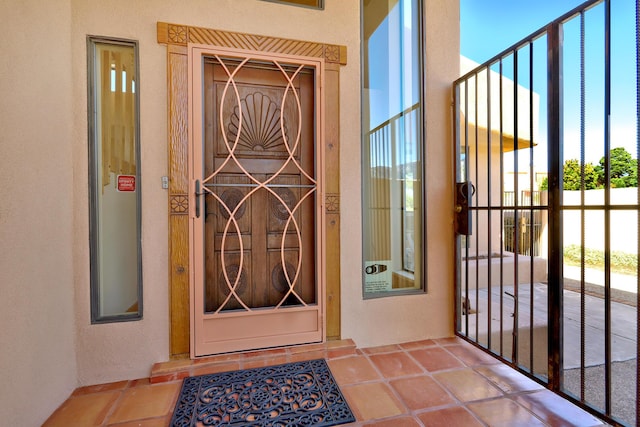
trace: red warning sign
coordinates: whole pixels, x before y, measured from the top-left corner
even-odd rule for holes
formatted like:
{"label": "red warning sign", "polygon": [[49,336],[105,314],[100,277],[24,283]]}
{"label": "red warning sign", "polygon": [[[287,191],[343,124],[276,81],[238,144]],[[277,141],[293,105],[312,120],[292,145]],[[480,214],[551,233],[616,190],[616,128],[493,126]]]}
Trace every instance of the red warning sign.
{"label": "red warning sign", "polygon": [[136,175],[117,175],[117,190],[121,192],[136,192]]}

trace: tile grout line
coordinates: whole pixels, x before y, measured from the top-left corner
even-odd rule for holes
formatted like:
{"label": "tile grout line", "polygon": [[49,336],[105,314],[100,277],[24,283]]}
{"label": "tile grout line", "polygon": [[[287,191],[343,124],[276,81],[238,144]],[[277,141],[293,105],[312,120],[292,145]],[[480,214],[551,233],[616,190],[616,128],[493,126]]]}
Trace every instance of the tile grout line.
{"label": "tile grout line", "polygon": [[[442,348],[442,346],[434,341],[434,345],[426,345],[409,349],[404,347],[400,343],[396,349],[378,353],[371,353],[363,352],[363,354],[381,377],[383,381],[375,381],[385,383],[394,395],[402,404],[407,412],[391,417],[380,419],[389,421],[403,417],[409,416],[422,427],[425,426],[417,415],[449,408],[462,408],[481,424],[486,426],[487,424],[483,421],[471,410],[467,407],[466,403],[457,398],[444,384],[434,378],[431,372],[428,370],[411,355],[410,351],[422,350],[431,347],[438,347]],[[415,410],[410,409],[391,383],[391,380],[407,379],[429,377],[452,398],[453,403],[448,405],[441,405],[429,408],[423,408]],[[422,373],[390,378],[386,377],[378,367],[371,359],[370,356],[388,354],[403,353],[414,363],[421,369]],[[446,351],[450,356],[460,361],[464,368],[472,368],[450,352]],[[452,368],[445,371],[453,371],[461,368]],[[366,383],[374,383],[374,381],[369,381]],[[367,420],[362,421],[367,423]]]}
{"label": "tile grout line", "polygon": [[[468,409],[464,403],[459,399],[446,387],[434,378],[433,373],[430,371],[414,358],[410,351],[415,351],[422,350],[433,347],[438,347],[442,348],[439,343],[433,341],[433,345],[427,345],[420,347],[407,348],[400,346],[400,350],[405,353],[407,357],[422,369],[423,373],[411,376],[399,377],[400,378],[411,378],[428,377],[446,393],[453,401],[453,403],[446,405],[441,405],[413,410],[409,409],[409,414],[423,427],[425,427],[418,415],[437,411],[450,408],[464,408],[464,410],[468,412],[477,420],[481,423],[486,425],[485,423],[478,419],[472,411]],[[452,368],[445,371],[452,371],[457,368]],[[449,357],[455,356],[448,352]]]}
{"label": "tile grout line", "polygon": [[[444,384],[436,377],[432,374],[432,379],[443,389],[468,413],[477,421],[486,427],[488,425],[472,410],[468,407],[468,403],[474,403],[479,401],[465,402],[461,400]],[[457,367],[439,371],[444,373],[459,370],[469,369],[475,372],[475,369],[445,347],[450,347],[459,344],[457,343],[445,346],[438,343],[441,349],[445,351],[449,356],[462,364],[462,367]],[[491,398],[494,399],[504,398],[505,394],[502,390],[498,388],[502,395],[501,397]],[[483,400],[490,400],[488,399],[480,399]]]}
{"label": "tile grout line", "polygon": [[[400,415],[406,415],[410,413],[410,410],[407,405],[402,398],[398,394],[394,387],[390,383],[389,378],[386,377],[374,362],[370,359],[369,354],[365,354],[365,356],[369,362],[380,376],[383,380],[382,382],[386,384],[387,388],[390,389],[393,394],[396,398],[403,406],[405,411],[406,412]],[[386,353],[379,353],[382,354],[388,354]]]}
{"label": "tile grout line", "polygon": [[[434,382],[436,384],[441,388],[456,402],[460,405],[465,406],[463,402],[458,399],[453,393],[438,380],[434,377],[433,372],[430,371],[420,363],[407,351],[407,355],[423,369]],[[452,371],[458,368],[453,368],[445,370],[437,371],[439,372],[447,371]],[[441,348],[437,342],[436,346]],[[465,366],[464,362],[460,361]]]}
{"label": "tile grout line", "polygon": [[129,380],[126,385],[123,389],[119,390],[120,395],[114,401],[111,405],[111,407],[106,413],[104,417],[100,426],[109,426],[108,421],[111,416],[115,413],[116,409],[124,398],[125,391],[128,390],[130,385],[133,380]]}

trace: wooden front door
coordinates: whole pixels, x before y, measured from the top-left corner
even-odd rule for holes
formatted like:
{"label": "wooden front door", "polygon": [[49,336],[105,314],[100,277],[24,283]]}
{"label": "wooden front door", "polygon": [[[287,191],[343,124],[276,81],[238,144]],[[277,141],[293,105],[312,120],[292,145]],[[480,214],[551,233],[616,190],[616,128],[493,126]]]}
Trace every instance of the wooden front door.
{"label": "wooden front door", "polygon": [[320,192],[320,128],[319,87],[321,67],[318,61],[192,46],[189,57],[191,74],[190,129],[191,228],[190,233],[192,251],[191,270],[192,356],[322,341],[324,337],[322,258]]}

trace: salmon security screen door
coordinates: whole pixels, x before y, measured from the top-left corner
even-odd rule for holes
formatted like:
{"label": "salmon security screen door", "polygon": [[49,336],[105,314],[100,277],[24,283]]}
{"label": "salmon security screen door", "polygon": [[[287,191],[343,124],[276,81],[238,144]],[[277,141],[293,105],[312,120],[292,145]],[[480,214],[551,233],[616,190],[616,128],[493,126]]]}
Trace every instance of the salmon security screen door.
{"label": "salmon security screen door", "polygon": [[192,356],[320,341],[324,339],[321,223],[323,215],[319,201],[322,193],[321,164],[321,60],[197,46],[189,46],[190,90],[190,149],[189,156],[190,206]]}

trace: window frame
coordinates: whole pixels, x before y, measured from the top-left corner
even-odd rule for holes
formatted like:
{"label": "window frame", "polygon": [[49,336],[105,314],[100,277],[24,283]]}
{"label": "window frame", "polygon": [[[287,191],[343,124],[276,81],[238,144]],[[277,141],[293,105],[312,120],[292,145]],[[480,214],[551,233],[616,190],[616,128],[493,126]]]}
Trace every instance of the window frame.
{"label": "window frame", "polygon": [[301,7],[303,7],[311,9],[315,9],[324,10],[324,0],[314,0],[315,5],[305,4],[303,0],[301,2],[294,0],[261,0],[264,1],[286,5]]}
{"label": "window frame", "polygon": [[[417,0],[419,31],[417,38],[419,44],[418,48],[421,53],[418,82],[420,86],[417,90],[420,98],[417,105],[420,110],[418,117],[420,121],[417,128],[421,132],[417,148],[421,153],[417,159],[418,169],[415,176],[421,180],[419,192],[421,198],[420,215],[420,229],[417,235],[420,239],[419,248],[421,256],[415,260],[414,270],[420,269],[418,285],[410,288],[375,292],[367,291],[366,284],[366,250],[364,238],[362,249],[362,290],[363,300],[406,295],[427,294],[427,242],[426,238],[427,222],[427,187],[426,160],[427,156],[426,133],[426,107],[427,91],[426,72],[427,64],[426,41],[426,21],[424,0]],[[364,0],[361,0],[360,30],[362,43],[360,52],[361,64],[361,101],[362,105],[361,118],[361,161],[362,169],[361,173],[362,185],[362,224],[363,238],[366,231],[366,198],[365,193],[369,185],[366,181],[368,171],[364,167],[367,163],[365,159],[367,138],[369,132],[364,125],[364,109],[369,107],[366,101],[364,87],[365,81],[368,81],[366,73],[364,5]],[[391,272],[400,281],[411,282],[415,280],[415,272],[408,271],[405,267],[405,250],[404,246],[405,236],[404,223],[401,227],[401,233],[397,238],[401,243],[401,251],[398,255],[401,259],[401,268]],[[409,111],[415,108],[415,104],[400,112],[397,116],[403,116]],[[404,222],[405,214],[403,207],[401,214],[402,221]],[[404,181],[400,193],[405,194]]]}
{"label": "window frame", "polygon": [[[140,152],[140,80],[139,53],[139,42],[135,40],[102,36],[88,35],[86,39],[87,47],[87,91],[88,155],[89,237],[90,261],[90,302],[91,324],[100,324],[143,320],[143,285],[142,262],[142,210]],[[101,238],[99,230],[99,196],[100,192],[98,188],[100,181],[98,175],[101,171],[99,161],[99,152],[102,148],[100,137],[97,132],[99,120],[98,116],[97,93],[102,82],[97,75],[98,58],[96,56],[99,44],[118,46],[125,46],[133,48],[135,76],[134,119],[134,154],[136,161],[135,177],[136,209],[136,225],[137,281],[136,285],[137,311],[114,314],[101,314],[101,279],[100,250]]]}

